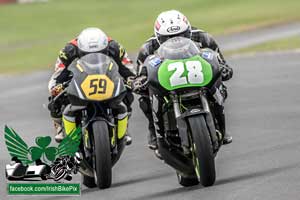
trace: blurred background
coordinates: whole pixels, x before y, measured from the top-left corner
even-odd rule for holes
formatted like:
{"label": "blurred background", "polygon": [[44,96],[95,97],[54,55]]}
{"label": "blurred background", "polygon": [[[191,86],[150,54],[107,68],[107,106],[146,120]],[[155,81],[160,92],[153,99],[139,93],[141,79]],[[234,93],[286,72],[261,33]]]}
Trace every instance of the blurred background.
{"label": "blurred background", "polygon": [[[162,11],[170,9],[176,9],[184,13],[188,18],[192,25],[209,32],[215,36],[220,36],[240,32],[246,32],[254,29],[287,23],[294,22],[300,19],[300,0],[253,0],[249,1],[239,0],[188,0],[190,1],[180,0],[125,0],[47,0],[0,0],[0,73],[8,73],[29,72],[37,70],[52,69],[59,51],[67,42],[75,37],[83,29],[87,27],[94,26],[101,28],[109,35],[121,43],[132,54],[136,53],[145,40],[152,35],[154,22],[158,14]],[[249,49],[236,49],[225,53],[229,54],[261,50],[298,48],[300,41],[299,37],[293,37],[286,40],[282,40]]]}
{"label": "blurred background", "polygon": [[[299,155],[300,149],[299,124],[300,114],[300,95],[296,91],[300,90],[299,74],[300,52],[300,0],[294,0],[175,0],[23,0],[0,0],[0,130],[6,125],[14,128],[28,144],[34,144],[35,137],[45,135],[54,136],[53,126],[47,109],[48,95],[47,83],[54,69],[54,64],[60,50],[69,41],[78,35],[82,29],[92,26],[100,27],[110,36],[121,43],[134,59],[141,45],[153,34],[153,24],[158,14],[164,10],[176,9],[184,13],[188,18],[192,25],[211,33],[216,39],[228,63],[234,70],[234,77],[226,83],[229,95],[225,106],[227,131],[233,136],[233,143],[223,147],[216,158],[217,181],[213,187],[205,188],[198,186],[183,188],[177,182],[175,172],[160,160],[156,159],[152,151],[147,148],[147,122],[136,101],[133,105],[133,114],[129,123],[129,131],[133,137],[133,144],[126,149],[120,160],[113,169],[113,187],[107,190],[89,189],[82,186],[82,196],[69,199],[110,199],[116,200],[165,199],[180,200],[185,199],[266,200],[299,199],[300,177],[300,164]],[[0,141],[1,152],[0,157],[0,199],[27,199],[48,200],[54,197],[29,196],[15,197],[7,196],[5,173],[5,167],[11,160],[2,137]],[[81,178],[78,174],[73,180],[79,183]],[[67,197],[55,197],[57,199],[68,199]]]}

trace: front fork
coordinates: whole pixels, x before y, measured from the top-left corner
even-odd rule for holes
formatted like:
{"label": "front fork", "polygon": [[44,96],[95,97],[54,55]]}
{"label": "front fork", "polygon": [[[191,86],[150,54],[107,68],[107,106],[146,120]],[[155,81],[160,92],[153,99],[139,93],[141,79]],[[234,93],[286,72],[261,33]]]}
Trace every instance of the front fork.
{"label": "front fork", "polygon": [[[206,91],[199,91],[200,102],[199,102],[202,106],[203,108],[197,112],[195,111],[198,111],[193,109],[186,115],[189,116],[201,114],[204,114],[207,123],[214,148],[215,152],[219,147],[218,142],[218,137],[217,137],[213,118],[211,113],[210,110],[209,104],[206,97],[205,92]],[[181,116],[185,114],[185,113],[182,114],[180,107],[179,98],[181,98],[177,95],[175,94],[171,96],[171,97],[173,104],[174,113],[176,118],[178,131],[181,139],[181,143],[184,150],[189,148],[191,144],[188,142],[190,141],[187,132],[188,132],[187,123],[185,119],[186,116]]]}
{"label": "front fork", "polygon": [[209,102],[208,104],[207,98],[203,95],[200,96],[204,111],[206,112],[205,117],[207,125],[208,123],[208,127],[210,135],[210,136],[212,143],[214,152],[217,152],[220,146],[219,143],[219,138],[218,138],[215,126],[214,120],[210,111]]}
{"label": "front fork", "polygon": [[[179,99],[178,95],[174,94],[176,95],[172,95],[171,98],[173,103],[173,107],[176,119],[180,117],[181,116],[181,112],[180,107]],[[203,107],[203,111],[206,113],[210,113],[210,110],[208,102],[206,97],[204,93],[204,92],[201,91],[199,94],[200,98],[200,102]]]}
{"label": "front fork", "polygon": [[89,132],[90,131],[89,128],[91,123],[96,120],[100,120],[98,119],[105,121],[109,126],[110,139],[111,141],[110,142],[113,149],[116,145],[117,137],[117,129],[115,124],[116,124],[115,120],[112,114],[112,110],[111,109],[107,109],[106,111],[106,115],[110,117],[107,118],[99,117],[96,116],[96,112],[90,119],[87,112],[88,111],[84,110],[82,112],[82,118],[81,123],[82,127],[83,139],[83,143],[86,149],[91,149],[91,144]]}
{"label": "front fork", "polygon": [[181,140],[181,144],[184,151],[188,151],[190,145],[188,136],[187,131],[188,130],[186,121],[181,116],[181,112],[179,100],[178,94],[177,96],[176,94],[171,96],[171,99],[173,103],[173,108],[177,124],[176,122],[176,124],[179,134]]}

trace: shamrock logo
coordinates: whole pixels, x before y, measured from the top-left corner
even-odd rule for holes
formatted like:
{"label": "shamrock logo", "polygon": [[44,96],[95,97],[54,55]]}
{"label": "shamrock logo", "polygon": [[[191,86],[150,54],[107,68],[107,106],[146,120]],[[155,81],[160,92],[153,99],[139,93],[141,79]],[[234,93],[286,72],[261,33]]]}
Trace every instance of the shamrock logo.
{"label": "shamrock logo", "polygon": [[36,142],[37,146],[33,146],[29,148],[29,151],[31,155],[32,160],[36,160],[41,158],[43,155],[43,160],[46,160],[45,157],[50,161],[54,161],[58,152],[58,149],[55,147],[48,147],[48,146],[51,142],[51,138],[50,136],[46,136],[44,137],[37,137],[35,140],[35,144]]}
{"label": "shamrock logo", "polygon": [[[45,162],[49,161],[52,162],[58,157],[67,156],[74,156],[78,150],[81,139],[81,128],[74,129],[70,134],[65,137],[57,147],[48,147],[51,142],[51,137],[49,136],[42,137],[38,137],[34,140],[37,146],[33,146],[29,148],[23,139],[11,128],[5,126],[5,134],[4,134],[6,146],[11,157],[15,157],[21,161],[25,166],[32,163],[39,159],[43,160]],[[31,155],[31,161],[30,157]]]}

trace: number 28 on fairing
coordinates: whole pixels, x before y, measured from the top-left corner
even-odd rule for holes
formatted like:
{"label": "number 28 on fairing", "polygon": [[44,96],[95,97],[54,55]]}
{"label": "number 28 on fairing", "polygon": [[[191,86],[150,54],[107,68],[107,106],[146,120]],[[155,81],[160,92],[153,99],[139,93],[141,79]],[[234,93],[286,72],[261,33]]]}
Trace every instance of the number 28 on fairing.
{"label": "number 28 on fairing", "polygon": [[159,69],[158,74],[158,78],[161,85],[167,90],[171,90],[188,87],[195,87],[199,86],[199,87],[207,85],[212,79],[212,68],[209,63],[199,56],[195,56],[189,59],[175,60],[167,60],[163,62]]}

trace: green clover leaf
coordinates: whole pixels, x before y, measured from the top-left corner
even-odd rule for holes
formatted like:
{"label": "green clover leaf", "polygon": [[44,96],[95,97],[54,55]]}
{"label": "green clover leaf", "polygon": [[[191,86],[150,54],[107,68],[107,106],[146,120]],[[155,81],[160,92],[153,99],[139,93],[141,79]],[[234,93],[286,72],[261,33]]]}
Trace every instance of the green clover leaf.
{"label": "green clover leaf", "polygon": [[49,136],[45,136],[47,137],[37,137],[35,140],[36,144],[43,149],[45,149],[51,142],[51,137]]}
{"label": "green clover leaf", "polygon": [[43,149],[42,149],[38,147],[31,147],[30,146],[29,151],[31,154],[32,161],[37,161],[35,160],[40,159],[43,153]]}
{"label": "green clover leaf", "polygon": [[49,147],[45,149],[45,154],[48,160],[50,161],[54,161],[56,157],[57,152],[58,154],[58,149],[55,147]]}
{"label": "green clover leaf", "polygon": [[[47,147],[51,142],[51,137],[49,136],[45,136],[47,137],[37,137],[35,141],[38,146],[39,147],[34,146],[29,148],[29,152],[31,153],[32,160],[35,161],[38,159],[40,159],[45,153],[46,158],[50,161],[54,161],[58,152],[58,149],[55,147]],[[45,162],[46,162],[45,158],[44,161]]]}

